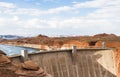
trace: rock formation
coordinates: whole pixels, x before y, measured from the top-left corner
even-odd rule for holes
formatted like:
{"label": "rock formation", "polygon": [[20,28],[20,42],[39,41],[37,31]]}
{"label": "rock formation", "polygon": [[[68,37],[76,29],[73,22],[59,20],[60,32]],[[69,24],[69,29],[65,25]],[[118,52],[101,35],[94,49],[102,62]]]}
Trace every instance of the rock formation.
{"label": "rock formation", "polygon": [[33,61],[29,60],[30,61],[24,61],[26,62],[17,64],[12,62],[3,51],[0,50],[0,77],[53,77],[51,75],[47,73],[40,67],[35,63]]}

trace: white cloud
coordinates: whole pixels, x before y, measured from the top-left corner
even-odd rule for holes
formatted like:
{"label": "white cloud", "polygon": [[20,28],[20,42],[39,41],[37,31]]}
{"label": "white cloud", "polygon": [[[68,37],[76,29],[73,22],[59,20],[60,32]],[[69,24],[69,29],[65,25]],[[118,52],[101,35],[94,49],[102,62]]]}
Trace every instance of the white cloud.
{"label": "white cloud", "polygon": [[45,20],[43,20],[36,18],[31,19],[27,20],[24,27],[27,28],[42,28],[40,29],[44,28],[47,28],[49,26]]}
{"label": "white cloud", "polygon": [[8,9],[4,10],[5,15],[6,14],[13,15],[32,15],[30,16],[36,15],[36,16],[41,14],[41,11],[37,9],[32,9],[20,8],[16,8],[16,10],[14,9]]}
{"label": "white cloud", "polygon": [[48,13],[54,13],[52,14],[57,13],[58,13],[66,11],[69,11],[73,9],[72,7],[66,6],[62,6],[64,7],[59,7],[51,9],[47,9],[49,10],[45,12]]}
{"label": "white cloud", "polygon": [[14,16],[12,20],[15,21],[19,21],[19,17],[18,16]]}
{"label": "white cloud", "polygon": [[[10,9],[4,10],[5,15],[6,14],[9,14],[13,17],[9,18],[0,18],[0,27],[3,26],[8,26],[10,24],[15,26],[19,26],[24,29],[24,28],[29,29],[61,29],[65,30],[65,28],[68,29],[75,29],[84,30],[88,29],[88,31],[101,31],[106,32],[104,31],[111,32],[111,33],[114,32],[120,33],[119,32],[118,28],[119,30],[120,18],[120,0],[90,0],[92,1],[82,2],[83,3],[73,2],[75,3],[71,6],[63,6],[49,9],[45,10],[37,9],[32,9],[20,8],[16,7],[15,9]],[[65,12],[69,14],[70,11],[74,11],[73,12],[81,10],[79,9],[82,8],[99,8],[86,15],[81,17],[82,16],[77,16],[69,17],[65,19],[59,16],[55,17],[53,14],[59,13],[59,14]],[[23,19],[18,16],[20,15],[30,15],[29,18],[30,19]],[[44,19],[37,17],[40,16],[46,16],[51,14],[52,14],[51,17],[53,18],[44,18]],[[33,17],[34,16],[36,17]],[[92,30],[93,29],[95,30]]]}
{"label": "white cloud", "polygon": [[6,17],[2,18],[1,16],[0,21],[0,27],[2,28],[6,28],[10,29],[8,28],[18,27],[22,27],[24,25],[22,25],[24,21],[21,21],[18,16],[12,16],[14,17],[6,18],[8,17],[4,18]]}
{"label": "white cloud", "polygon": [[15,8],[16,7],[13,3],[1,2],[0,3],[0,7],[11,8]]}
{"label": "white cloud", "polygon": [[72,8],[67,6],[62,6],[64,7],[53,8],[46,10],[32,9],[20,8],[16,8],[16,10],[14,9],[8,9],[4,10],[5,15],[6,14],[15,15],[24,15],[37,16],[45,15],[50,14],[54,14],[63,12],[67,12],[72,10]]}
{"label": "white cloud", "polygon": [[1,17],[0,18],[0,27],[2,27],[5,21],[5,19]]}
{"label": "white cloud", "polygon": [[[93,1],[88,1],[80,3],[78,2],[74,2],[74,4],[70,6],[64,6],[52,8],[45,10],[36,9],[28,8],[21,8],[17,7],[14,9],[3,9],[3,13],[7,14],[18,15],[24,15],[37,16],[50,14],[54,14],[58,13],[67,12],[67,13],[72,12],[76,13],[76,11],[79,12],[77,11],[81,9],[79,8],[100,8],[98,10],[102,8],[107,8],[108,6],[108,8],[117,6],[116,7],[116,8],[120,8],[120,6],[117,5],[120,5],[120,1],[119,0],[113,1],[115,0],[91,0]],[[3,4],[7,4],[5,5],[4,6],[8,7],[12,6],[10,7],[15,7],[15,5],[11,3],[3,3],[1,2],[2,5],[0,5],[0,7],[3,6]],[[114,10],[113,7],[112,10]],[[53,1],[55,0],[51,0]]]}
{"label": "white cloud", "polygon": [[45,2],[55,2],[55,3],[59,1],[60,0],[42,0]]}
{"label": "white cloud", "polygon": [[76,4],[81,2],[74,1],[71,3]]}
{"label": "white cloud", "polygon": [[116,20],[114,21],[120,20],[120,1],[118,0],[114,1],[112,0],[111,2],[111,0],[108,2],[107,3],[104,7],[102,7],[93,12],[88,15],[89,18],[104,19],[105,19],[109,21],[110,20]]}
{"label": "white cloud", "polygon": [[99,8],[105,6],[107,3],[108,2],[112,0],[91,0],[93,1],[89,1],[80,3],[75,3],[73,6],[76,8],[92,8],[90,7],[95,8]]}

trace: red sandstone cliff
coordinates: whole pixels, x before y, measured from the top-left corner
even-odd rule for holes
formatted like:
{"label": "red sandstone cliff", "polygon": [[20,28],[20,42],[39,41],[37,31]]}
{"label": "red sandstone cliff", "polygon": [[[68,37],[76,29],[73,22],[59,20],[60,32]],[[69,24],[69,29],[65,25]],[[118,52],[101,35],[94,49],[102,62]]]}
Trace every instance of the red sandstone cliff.
{"label": "red sandstone cliff", "polygon": [[[76,45],[78,48],[82,48],[97,47],[101,47],[101,42],[118,42],[119,44],[120,40],[120,36],[117,36],[113,34],[108,34],[102,33],[104,34],[99,34],[92,36],[76,36],[72,37],[74,36],[64,37],[50,37],[43,35],[39,35],[35,37],[30,37],[24,38],[13,40],[0,40],[0,43],[4,44],[8,44],[20,46],[31,47],[41,49],[50,50],[63,49],[67,48],[67,49],[71,48],[72,45]],[[111,45],[108,45],[108,47],[110,46],[111,48]]]}

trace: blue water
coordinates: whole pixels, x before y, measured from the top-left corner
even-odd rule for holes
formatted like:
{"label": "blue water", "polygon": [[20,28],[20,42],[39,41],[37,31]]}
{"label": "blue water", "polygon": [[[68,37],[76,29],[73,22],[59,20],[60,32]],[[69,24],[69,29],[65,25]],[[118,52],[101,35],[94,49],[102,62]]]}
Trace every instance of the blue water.
{"label": "blue water", "polygon": [[0,44],[0,50],[4,51],[7,55],[11,55],[20,54],[21,52],[21,50],[27,50],[28,52],[28,53],[37,51],[39,50],[35,49],[24,47],[15,46],[5,45]]}

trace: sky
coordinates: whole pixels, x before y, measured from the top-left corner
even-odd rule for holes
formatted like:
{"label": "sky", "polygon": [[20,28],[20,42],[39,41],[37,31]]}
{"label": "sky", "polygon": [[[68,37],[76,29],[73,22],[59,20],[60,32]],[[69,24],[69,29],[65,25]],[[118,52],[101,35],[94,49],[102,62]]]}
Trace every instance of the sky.
{"label": "sky", "polygon": [[119,31],[120,25],[120,0],[0,0],[0,35],[5,35],[9,34],[13,35],[32,36],[34,36],[40,34],[51,36],[68,35],[92,35],[100,33],[112,33],[118,35],[120,35],[120,29]]}

